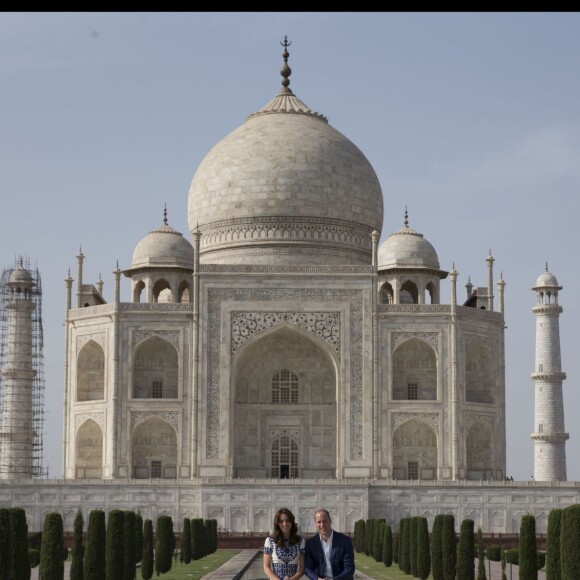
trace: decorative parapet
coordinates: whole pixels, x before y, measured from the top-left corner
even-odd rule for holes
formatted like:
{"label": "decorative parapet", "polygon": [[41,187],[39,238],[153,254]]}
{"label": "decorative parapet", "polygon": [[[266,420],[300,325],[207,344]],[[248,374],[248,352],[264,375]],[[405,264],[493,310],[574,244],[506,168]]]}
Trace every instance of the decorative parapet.
{"label": "decorative parapet", "polygon": [[[119,306],[121,312],[143,312],[190,313],[194,310],[192,304],[188,303],[121,303]],[[114,314],[115,310],[115,304],[105,304],[90,307],[71,309],[68,313],[69,320],[76,320],[101,316],[108,316]]]}
{"label": "decorative parapet", "polygon": [[275,273],[286,274],[284,273],[311,274],[373,274],[372,266],[346,265],[265,265],[223,264],[202,264],[199,269],[200,273],[223,273],[230,274],[234,273],[265,274]]}

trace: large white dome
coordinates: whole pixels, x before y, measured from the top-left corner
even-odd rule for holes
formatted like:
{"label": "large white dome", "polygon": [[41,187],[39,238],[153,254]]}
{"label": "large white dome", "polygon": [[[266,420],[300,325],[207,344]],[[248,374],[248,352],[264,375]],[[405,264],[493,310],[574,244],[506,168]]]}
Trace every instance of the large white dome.
{"label": "large white dome", "polygon": [[383,228],[383,201],[381,187],[372,166],[360,150],[346,137],[328,124],[326,118],[310,109],[285,85],[275,98],[212,148],[200,165],[193,178],[189,192],[188,219],[191,233],[198,227],[202,234],[200,258],[204,263],[232,263],[371,264],[371,232]]}

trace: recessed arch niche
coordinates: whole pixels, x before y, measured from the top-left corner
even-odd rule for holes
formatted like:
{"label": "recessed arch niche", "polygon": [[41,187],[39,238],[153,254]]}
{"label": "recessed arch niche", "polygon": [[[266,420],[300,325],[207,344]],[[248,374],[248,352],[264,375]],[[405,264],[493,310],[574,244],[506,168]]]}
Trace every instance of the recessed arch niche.
{"label": "recessed arch niche", "polygon": [[133,398],[175,399],[178,395],[178,387],[179,365],[177,350],[170,342],[158,336],[153,336],[137,345],[133,357]]}
{"label": "recessed arch niche", "polygon": [[492,430],[490,426],[480,421],[473,424],[468,433],[466,443],[467,480],[473,480],[488,479],[493,478],[492,447],[494,438]]}
{"label": "recessed arch niche", "polygon": [[433,427],[419,419],[410,419],[398,427],[393,434],[393,479],[435,479],[437,475],[437,434]]}
{"label": "recessed arch niche", "polygon": [[493,403],[493,383],[491,357],[491,352],[485,345],[478,341],[470,344],[466,350],[466,402],[486,403],[489,404]]}
{"label": "recessed arch niche", "polygon": [[102,478],[103,450],[103,435],[100,427],[93,419],[89,419],[80,426],[77,432],[75,449],[76,453],[75,462],[75,476],[77,479],[88,478]]}
{"label": "recessed arch niche", "polygon": [[177,438],[175,430],[169,423],[157,417],[152,417],[141,422],[135,427],[132,437],[132,450],[131,457],[133,478],[140,479],[154,477],[165,478],[175,478],[177,474]]}
{"label": "recessed arch niche", "polygon": [[[237,356],[232,375],[232,426],[230,444],[233,454],[233,477],[271,477],[273,449],[282,432],[290,435],[297,448],[298,463],[296,476],[302,478],[324,477],[336,478],[337,430],[337,364],[327,345],[313,335],[288,325],[264,332],[247,342]],[[297,396],[284,397],[279,395],[281,377],[288,381],[290,394],[296,388]]]}
{"label": "recessed arch niche", "polygon": [[105,355],[102,347],[93,340],[89,340],[81,349],[77,361],[77,401],[101,400],[104,398]]}
{"label": "recessed arch niche", "polygon": [[411,338],[398,346],[393,354],[393,368],[392,395],[394,400],[437,400],[437,356],[432,346],[417,338]]}

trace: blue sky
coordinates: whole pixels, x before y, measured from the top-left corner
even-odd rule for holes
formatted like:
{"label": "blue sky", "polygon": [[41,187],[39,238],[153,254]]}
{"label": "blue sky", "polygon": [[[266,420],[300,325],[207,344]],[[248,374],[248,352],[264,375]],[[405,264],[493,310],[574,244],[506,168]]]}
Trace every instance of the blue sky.
{"label": "blue sky", "polygon": [[[443,270],[457,266],[460,299],[469,275],[475,285],[487,285],[485,258],[491,247],[498,276],[501,269],[506,285],[507,472],[516,479],[528,479],[533,472],[533,447],[534,389],[530,376],[534,363],[534,294],[530,289],[546,263],[564,287],[560,297],[562,360],[568,378],[564,384],[569,479],[580,480],[580,427],[575,415],[580,406],[579,306],[580,280],[577,233],[580,204],[580,13],[355,13],[185,13],[0,13],[0,266],[8,266],[22,253],[39,266],[43,280],[46,379],[45,454],[53,478],[61,475],[65,278],[69,266],[76,275],[75,256],[81,244],[85,255],[84,281],[93,283],[102,272],[105,298],[112,300],[114,267],[128,267],[135,244],[162,221],[163,204],[167,203],[170,224],[187,235],[187,194],[193,173],[210,148],[273,97],[280,90],[281,41],[286,34],[290,41],[291,88],[306,104],[323,115],[362,150],[377,172],[384,193],[385,217],[381,240],[402,226],[404,206],[408,205],[410,224],[435,245]],[[448,280],[442,283],[443,302],[449,299]],[[125,278],[121,299],[129,300],[129,285]]]}

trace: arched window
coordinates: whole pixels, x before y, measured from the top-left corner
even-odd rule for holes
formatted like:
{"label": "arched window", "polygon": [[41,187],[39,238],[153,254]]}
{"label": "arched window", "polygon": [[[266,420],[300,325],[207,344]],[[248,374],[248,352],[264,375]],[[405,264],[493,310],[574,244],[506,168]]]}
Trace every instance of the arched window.
{"label": "arched window", "polygon": [[134,479],[155,478],[175,478],[177,474],[177,434],[171,425],[157,417],[153,417],[138,424],[134,431],[132,441],[132,470]]}
{"label": "arched window", "polygon": [[104,399],[104,382],[105,360],[104,352],[101,346],[91,339],[83,346],[78,357],[77,368],[77,401],[81,401],[100,400]]}
{"label": "arched window", "polygon": [[169,284],[166,280],[162,279],[156,282],[153,288],[153,302],[172,302],[172,293],[171,288]]}
{"label": "arched window", "polygon": [[393,289],[390,283],[386,282],[380,287],[379,300],[380,304],[393,304],[394,300],[393,299]]}
{"label": "arched window", "polygon": [[190,293],[189,286],[188,282],[184,280],[181,283],[178,290],[178,302],[183,303],[189,303],[190,301]]}
{"label": "arched window", "polygon": [[133,377],[133,398],[154,398],[158,399],[177,398],[178,394],[178,376],[179,368],[177,351],[173,345],[159,337],[155,336],[148,339],[139,345],[134,354]]}
{"label": "arched window", "polygon": [[434,479],[437,475],[437,435],[434,429],[418,419],[411,419],[397,428],[393,435],[393,479]]}
{"label": "arched window", "polygon": [[142,293],[145,288],[145,283],[141,280],[135,284],[133,295],[133,302],[136,303],[140,303],[141,301],[141,297]]}
{"label": "arched window", "polygon": [[418,304],[418,292],[417,287],[415,283],[410,281],[406,281],[401,287],[400,294],[400,304]]}
{"label": "arched window", "polygon": [[298,376],[285,368],[274,375],[272,381],[272,403],[298,403]]}
{"label": "arched window", "polygon": [[426,287],[426,294],[425,298],[429,297],[429,301],[425,300],[425,303],[435,304],[437,303],[436,288],[434,283],[433,282],[429,282]]}
{"label": "arched window", "polygon": [[422,340],[414,338],[403,343],[397,347],[393,355],[393,391],[392,395],[394,400],[437,400],[437,359],[434,349]]}
{"label": "arched window", "polygon": [[271,464],[271,477],[281,479],[298,478],[298,445],[295,440],[286,435],[282,435],[274,441],[272,445]]}

